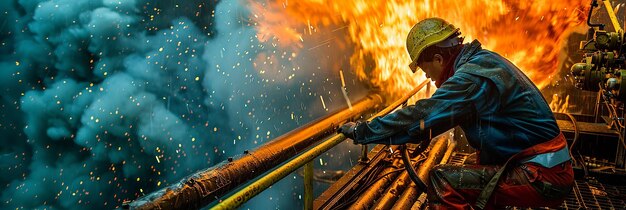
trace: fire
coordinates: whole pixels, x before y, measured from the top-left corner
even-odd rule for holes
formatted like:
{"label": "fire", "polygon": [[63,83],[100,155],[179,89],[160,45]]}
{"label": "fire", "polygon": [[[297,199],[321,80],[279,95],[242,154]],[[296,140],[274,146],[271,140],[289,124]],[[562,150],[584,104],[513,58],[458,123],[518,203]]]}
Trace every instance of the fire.
{"label": "fire", "polygon": [[478,39],[482,43],[484,48],[493,50],[506,57],[521,68],[541,88],[549,83],[550,77],[556,73],[560,43],[568,30],[583,23],[589,7],[579,0],[547,1],[465,0],[448,0],[403,1],[399,0],[277,0],[263,3],[251,3],[251,10],[259,32],[258,36],[260,41],[272,39],[279,40],[280,46],[301,47],[304,41],[301,35],[313,33],[317,27],[333,25],[341,26],[346,25],[354,50],[350,60],[352,70],[356,72],[360,79],[367,81],[373,86],[381,89],[393,97],[397,97],[416,86],[417,82],[425,80],[423,73],[412,74],[408,69],[410,59],[405,48],[406,36],[413,25],[424,18],[433,17],[442,17],[460,28],[467,41]]}

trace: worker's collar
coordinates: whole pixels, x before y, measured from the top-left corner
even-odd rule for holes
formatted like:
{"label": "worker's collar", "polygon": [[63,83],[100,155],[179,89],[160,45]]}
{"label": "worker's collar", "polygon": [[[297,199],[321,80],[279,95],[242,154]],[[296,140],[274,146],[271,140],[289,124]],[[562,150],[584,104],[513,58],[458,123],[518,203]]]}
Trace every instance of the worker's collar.
{"label": "worker's collar", "polygon": [[457,57],[455,62],[453,66],[454,66],[455,69],[459,66],[464,64],[468,62],[471,57],[476,53],[482,49],[481,44],[478,40],[474,40],[470,43],[465,45],[461,50],[458,57]]}

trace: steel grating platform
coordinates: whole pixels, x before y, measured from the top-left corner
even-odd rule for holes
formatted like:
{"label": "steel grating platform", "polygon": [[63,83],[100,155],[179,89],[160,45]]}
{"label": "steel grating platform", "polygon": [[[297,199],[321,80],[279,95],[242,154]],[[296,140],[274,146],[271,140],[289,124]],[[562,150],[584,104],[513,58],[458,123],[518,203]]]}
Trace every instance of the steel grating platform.
{"label": "steel grating platform", "polygon": [[626,209],[626,186],[615,186],[601,183],[595,180],[576,180],[573,191],[558,209]]}

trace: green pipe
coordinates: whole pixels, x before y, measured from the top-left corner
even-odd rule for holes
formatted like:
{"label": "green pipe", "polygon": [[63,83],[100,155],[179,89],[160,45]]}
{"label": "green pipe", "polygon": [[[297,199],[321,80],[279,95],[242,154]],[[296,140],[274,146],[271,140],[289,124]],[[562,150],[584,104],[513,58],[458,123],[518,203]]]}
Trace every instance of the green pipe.
{"label": "green pipe", "polygon": [[309,162],[305,165],[304,170],[304,210],[312,210],[313,208],[313,196],[314,198],[313,191],[313,162]]}
{"label": "green pipe", "polygon": [[[236,208],[283,178],[304,165],[306,163],[311,161],[318,156],[345,140],[347,138],[342,134],[335,134],[323,142],[311,149],[296,157],[292,160],[274,170],[265,176],[246,186],[242,189],[210,209],[234,209]],[[425,86],[429,82],[428,80],[423,82],[411,92],[384,109],[375,115],[368,119],[368,121],[372,120],[376,117],[385,115],[394,110]]]}
{"label": "green pipe", "polygon": [[359,159],[359,162],[364,163],[368,162],[369,160],[368,156],[369,148],[368,150],[368,145],[365,144],[361,146],[361,155]]}

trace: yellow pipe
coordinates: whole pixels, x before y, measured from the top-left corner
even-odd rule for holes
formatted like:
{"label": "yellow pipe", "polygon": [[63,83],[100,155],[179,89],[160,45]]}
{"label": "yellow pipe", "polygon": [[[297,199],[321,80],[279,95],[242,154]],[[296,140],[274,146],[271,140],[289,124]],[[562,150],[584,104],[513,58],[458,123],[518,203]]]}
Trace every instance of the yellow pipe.
{"label": "yellow pipe", "polygon": [[[335,134],[318,145],[311,149],[296,157],[292,160],[283,165],[280,166],[265,176],[262,177],[255,181],[213,207],[210,209],[234,209],[236,208],[283,178],[312,160],[345,140],[347,138],[342,134]],[[423,82],[411,92],[368,119],[370,121],[379,116],[382,116],[387,114],[394,110],[425,86],[429,82],[428,80]]]}
{"label": "yellow pipe", "polygon": [[609,0],[603,0],[603,2],[608,13],[613,26],[614,26],[615,32],[618,32],[622,30],[615,13]]}
{"label": "yellow pipe", "polygon": [[130,209],[197,209],[205,206],[252,179],[257,177],[297,155],[321,141],[336,130],[337,126],[378,108],[383,102],[383,98],[378,94],[374,93],[355,103],[352,107],[341,110],[282,135],[250,152],[245,152],[241,157],[195,173],[169,186],[138,199],[132,202],[124,204],[123,208]]}

